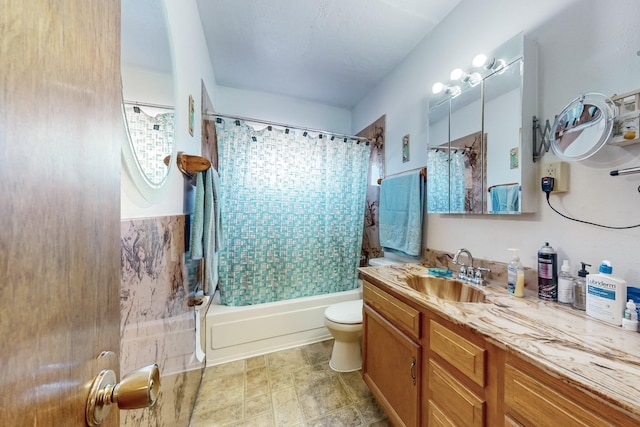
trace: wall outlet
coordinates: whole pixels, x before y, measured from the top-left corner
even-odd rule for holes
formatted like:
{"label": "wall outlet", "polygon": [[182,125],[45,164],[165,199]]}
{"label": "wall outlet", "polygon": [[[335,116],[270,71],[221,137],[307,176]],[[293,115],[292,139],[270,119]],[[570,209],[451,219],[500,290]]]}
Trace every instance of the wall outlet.
{"label": "wall outlet", "polygon": [[569,191],[568,178],[569,180],[568,167],[569,167],[567,162],[554,162],[552,163],[546,163],[542,165],[541,177],[549,176],[554,178],[554,188],[552,192],[557,193],[561,193]]}

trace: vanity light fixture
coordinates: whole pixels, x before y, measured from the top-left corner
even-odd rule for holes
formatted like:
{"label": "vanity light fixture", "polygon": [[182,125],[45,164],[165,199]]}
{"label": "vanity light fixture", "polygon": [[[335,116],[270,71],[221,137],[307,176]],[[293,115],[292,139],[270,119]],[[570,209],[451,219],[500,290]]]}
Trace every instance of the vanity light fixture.
{"label": "vanity light fixture", "polygon": [[444,90],[445,86],[442,82],[437,82],[433,84],[432,89],[432,93],[434,94],[438,94],[442,92]]}
{"label": "vanity light fixture", "polygon": [[459,95],[461,93],[461,89],[458,85],[452,86],[444,85],[444,84],[440,82],[436,82],[432,87],[432,93],[434,94],[438,94],[443,92],[446,94],[450,95],[451,97],[455,97]]}
{"label": "vanity light fixture", "polygon": [[482,81],[482,77],[480,73],[475,72],[469,75],[469,77],[468,82],[471,87],[475,87],[476,86]]}
{"label": "vanity light fixture", "polygon": [[464,81],[469,75],[464,71],[460,68],[456,68],[450,72],[450,79],[454,81],[460,80]]}

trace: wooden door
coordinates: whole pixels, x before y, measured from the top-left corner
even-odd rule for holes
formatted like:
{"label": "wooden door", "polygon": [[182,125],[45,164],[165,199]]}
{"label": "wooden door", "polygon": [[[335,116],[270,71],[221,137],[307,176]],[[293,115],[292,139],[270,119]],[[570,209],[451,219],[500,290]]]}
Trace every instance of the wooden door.
{"label": "wooden door", "polygon": [[[8,426],[84,426],[87,395],[93,379],[103,368],[113,369],[119,377],[119,287],[120,147],[122,130],[120,111],[120,2],[116,0],[15,1],[0,0],[0,334],[2,341],[0,349],[0,424]],[[111,410],[103,425],[118,426],[118,408]]]}

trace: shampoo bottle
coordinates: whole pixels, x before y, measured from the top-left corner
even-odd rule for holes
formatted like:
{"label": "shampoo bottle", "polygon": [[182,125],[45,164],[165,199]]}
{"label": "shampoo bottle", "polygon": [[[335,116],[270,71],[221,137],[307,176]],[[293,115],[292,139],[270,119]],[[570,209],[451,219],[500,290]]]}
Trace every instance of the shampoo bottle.
{"label": "shampoo bottle", "polygon": [[586,283],[587,287],[586,310],[586,314],[593,317],[618,326],[622,325],[622,318],[626,300],[627,286],[624,280],[613,276],[611,263],[607,260],[603,260],[600,266],[598,274],[591,274],[587,276]]}
{"label": "shampoo bottle", "polygon": [[513,293],[517,297],[524,297],[524,272],[523,267],[518,254],[518,249],[509,249],[509,251],[513,251],[513,255],[508,265],[508,292]]}

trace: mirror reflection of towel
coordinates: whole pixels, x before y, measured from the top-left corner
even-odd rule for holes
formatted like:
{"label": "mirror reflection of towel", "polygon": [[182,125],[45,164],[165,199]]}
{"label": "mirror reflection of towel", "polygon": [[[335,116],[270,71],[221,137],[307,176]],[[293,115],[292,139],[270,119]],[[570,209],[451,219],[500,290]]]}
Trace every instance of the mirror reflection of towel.
{"label": "mirror reflection of towel", "polygon": [[519,206],[520,184],[513,184],[511,185],[497,185],[490,189],[492,204],[492,213],[519,213]]}

